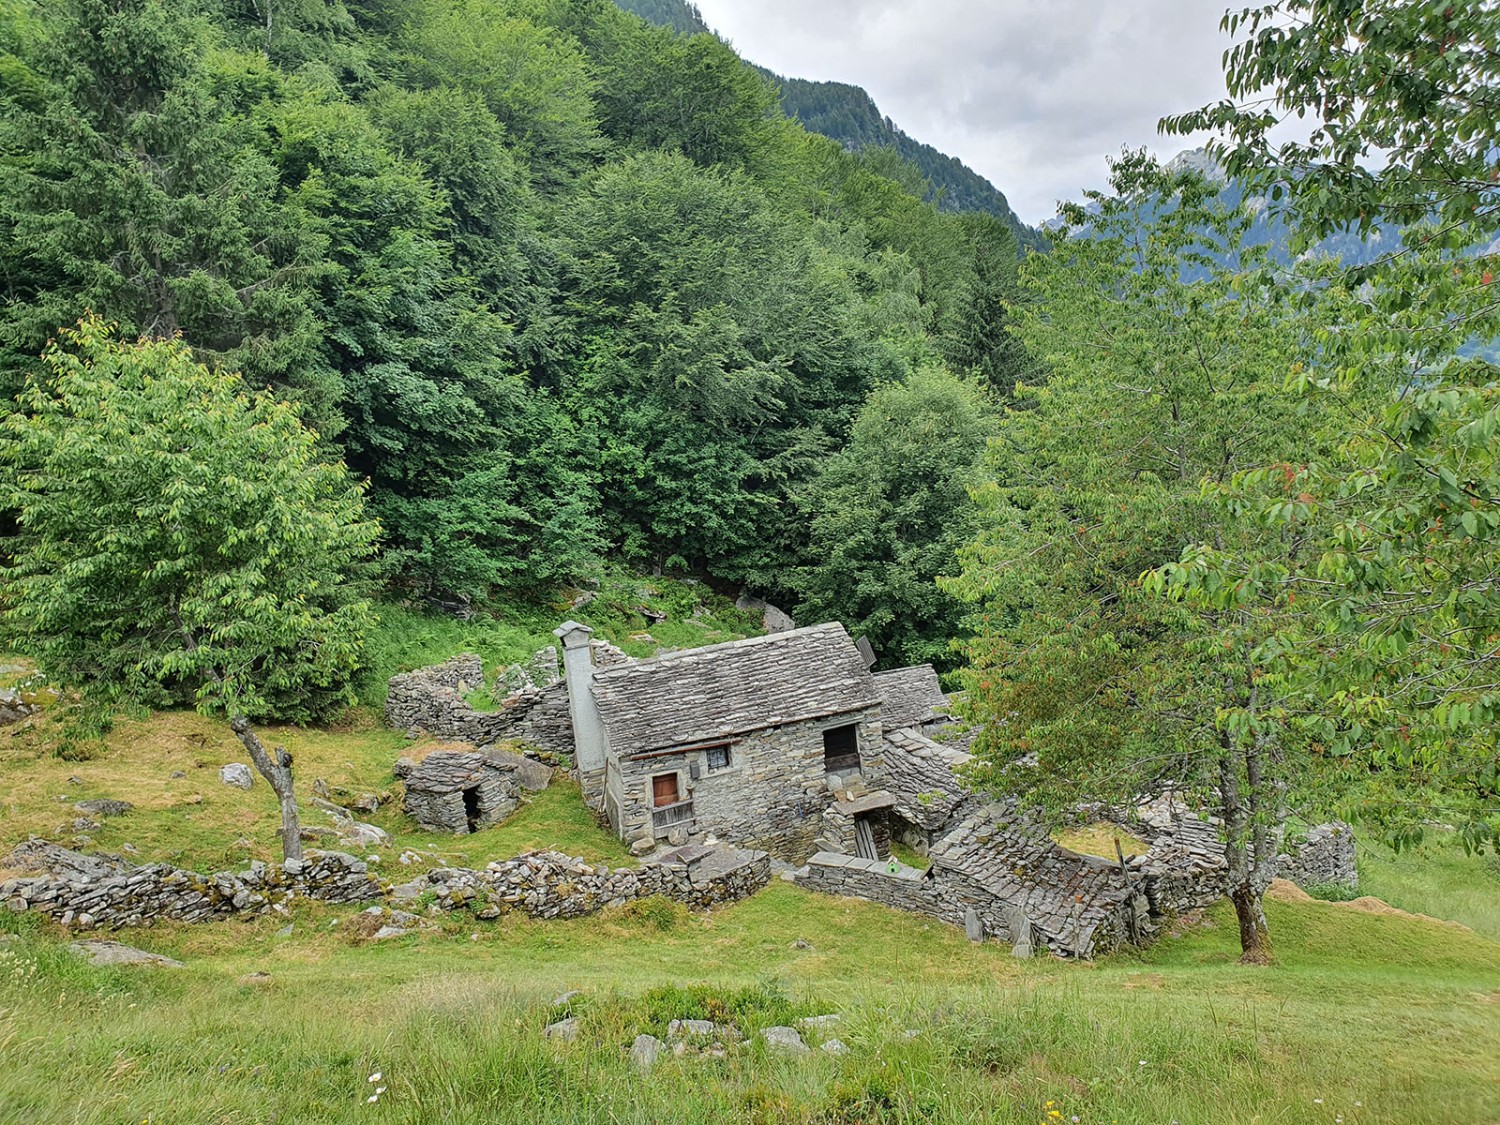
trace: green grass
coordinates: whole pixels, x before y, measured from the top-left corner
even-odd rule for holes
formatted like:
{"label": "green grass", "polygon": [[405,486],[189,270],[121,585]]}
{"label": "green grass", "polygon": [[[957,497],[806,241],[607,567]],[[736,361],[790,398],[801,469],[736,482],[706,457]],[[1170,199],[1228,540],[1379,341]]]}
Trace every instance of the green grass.
{"label": "green grass", "polygon": [[[304,905],[290,939],[273,936],[282,919],[162,930],[135,939],[187,961],[183,972],[96,970],[68,959],[49,930],[21,917],[0,923],[24,931],[0,969],[0,1100],[9,1121],[654,1122],[1047,1121],[1046,1101],[1085,1122],[1447,1122],[1495,1120],[1500,1111],[1500,946],[1459,929],[1321,903],[1269,905],[1282,963],[1270,971],[1238,967],[1230,914],[1141,954],[1088,965],[1014,961],[1001,945],[971,946],[958,930],[858,901],[826,899],[778,882],[753,900],[708,916],[634,909],[567,923],[442,921],[439,930],[391,943],[360,944],[326,923],[336,912]],[[850,1055],[782,1059],[753,1044],[723,1059],[666,1057],[646,1079],[625,1058],[631,1040],[677,1016],[734,1018],[750,1033],[772,1021],[836,1010]],[[562,1014],[551,1001],[566,988],[584,991],[568,1010],[583,1021],[578,1043],[544,1042],[540,1028]],[[255,970],[271,974],[267,983],[242,983]],[[364,1102],[378,1084],[388,1090],[374,1106]]]}
{"label": "green grass", "polygon": [[[707,915],[654,899],[568,923],[439,915],[429,931],[374,944],[340,921],[354,909],[297,903],[292,936],[278,937],[282,916],[190,927],[172,924],[119,936],[186,961],[184,971],[93,969],[65,951],[66,933],[34,916],[1,912],[0,999],[0,1123],[335,1122],[954,1122],[1293,1123],[1432,1125],[1500,1120],[1500,875],[1495,860],[1437,848],[1405,856],[1361,845],[1362,889],[1406,910],[1471,926],[1375,911],[1369,903],[1268,902],[1278,964],[1269,970],[1240,967],[1233,913],[1221,907],[1149,948],[1086,964],[1014,960],[1002,944],[969,944],[960,929],[856,900],[821,897],[778,881],[750,901]],[[187,712],[119,719],[90,761],[60,761],[56,715],[0,732],[0,849],[33,833],[68,842],[74,800],[122,796],[137,808],[93,831],[94,845],[212,871],[274,856],[277,804],[263,782],[247,793],[218,784],[217,767],[244,754],[224,725]],[[475,866],[545,847],[620,866],[631,862],[619,842],[600,829],[566,780],[533,797],[508,822],[469,838],[422,834],[400,813],[395,758],[436,748],[383,729],[369,710],[335,730],[270,729],[292,751],[307,824],[325,822],[308,801],[318,777],[338,796],[371,791],[387,799],[372,819],[394,837],[378,869],[405,881],[434,861]],[[847,1056],[776,1057],[756,1042],[721,1059],[667,1056],[645,1077],[628,1063],[630,1041],[677,1018],[730,1018],[750,1035],[771,1022],[836,1011]],[[540,1029],[563,1014],[552,1000],[569,989],[583,1032],[572,1045],[543,1040]],[[418,662],[444,658],[491,634],[454,634],[435,624]],[[429,858],[409,867],[395,861],[409,847]]]}
{"label": "green grass", "polygon": [[1466,856],[1450,837],[1437,836],[1415,851],[1397,854],[1377,842],[1360,839],[1358,850],[1361,894],[1374,896],[1402,910],[1457,921],[1492,939],[1500,941],[1500,858],[1493,853],[1482,856]]}

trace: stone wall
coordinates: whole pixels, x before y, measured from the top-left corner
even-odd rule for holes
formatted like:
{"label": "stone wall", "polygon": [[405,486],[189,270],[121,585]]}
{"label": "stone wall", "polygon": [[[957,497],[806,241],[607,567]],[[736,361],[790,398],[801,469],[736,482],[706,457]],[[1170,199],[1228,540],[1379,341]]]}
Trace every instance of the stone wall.
{"label": "stone wall", "polygon": [[1336,884],[1354,888],[1358,886],[1354,833],[1351,825],[1335,821],[1309,829],[1307,836],[1281,857],[1280,875],[1306,888],[1315,886]]}
{"label": "stone wall", "polygon": [[[1175,914],[1212,905],[1227,894],[1227,864],[1216,824],[1181,814],[1154,838],[1147,855],[1131,858],[1131,870],[1138,874],[1154,915]],[[1349,825],[1336,821],[1310,829],[1305,838],[1290,845],[1280,857],[1278,875],[1306,887],[1327,884],[1358,886],[1354,831]]]}
{"label": "stone wall", "polygon": [[489,865],[483,870],[437,869],[426,877],[439,909],[469,909],[480,919],[492,919],[515,910],[537,919],[577,918],[643,898],[662,895],[700,911],[747,898],[766,886],[770,879],[770,862],[767,853],[717,848],[682,848],[642,867],[612,869],[554,852],[532,853]]}
{"label": "stone wall", "polygon": [[1012,929],[1019,914],[1029,923],[1028,944],[1041,944],[1063,955],[1089,957],[1152,932],[1149,903],[1137,879],[1128,884],[1115,863],[1063,849],[1008,805],[991,805],[970,815],[932,850],[933,866],[927,874],[900,867],[892,874],[885,864],[828,852],[813,856],[799,881],[815,890],[860,897],[962,926],[977,923],[977,933],[1011,942],[1019,939]]}
{"label": "stone wall", "polygon": [[482,661],[476,654],[463,654],[443,664],[393,676],[389,679],[385,715],[387,725],[402,731],[424,731],[436,737],[484,746],[503,740],[520,740],[554,753],[571,755],[573,748],[572,726],[565,686],[560,681],[543,687],[529,685],[507,698],[495,712],[476,711],[463,696],[483,683]]}
{"label": "stone wall", "polygon": [[[730,743],[728,768],[709,770],[706,751],[698,750],[634,760],[623,758],[612,761],[609,783],[611,814],[618,813],[617,830],[623,840],[665,837],[671,827],[679,827],[687,840],[711,835],[738,846],[767,851],[781,859],[799,863],[816,851],[824,810],[835,801],[824,767],[823,730],[856,724],[865,783],[877,786],[884,770],[883,745],[878,707],[845,716],[785,725],[744,735]],[[692,800],[691,818],[678,825],[653,827],[652,778],[665,773],[676,773],[679,793]]]}
{"label": "stone wall", "polygon": [[114,929],[149,925],[158,920],[193,922],[209,921],[240,913],[261,914],[298,897],[338,903],[360,902],[380,897],[383,889],[362,862],[344,853],[309,851],[304,860],[276,864],[252,863],[247,870],[206,875],[162,864],[138,866],[112,856],[88,856],[37,840],[21,846],[3,861],[4,866],[37,874],[0,883],[0,899],[14,912],[33,910],[80,929]]}

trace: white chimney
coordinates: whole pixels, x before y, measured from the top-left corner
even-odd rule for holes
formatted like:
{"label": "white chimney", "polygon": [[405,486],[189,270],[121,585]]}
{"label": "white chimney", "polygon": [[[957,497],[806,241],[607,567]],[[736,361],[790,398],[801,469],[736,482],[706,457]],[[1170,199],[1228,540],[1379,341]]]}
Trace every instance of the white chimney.
{"label": "white chimney", "polygon": [[562,643],[564,675],[567,687],[575,747],[575,765],[582,779],[605,770],[607,737],[599,711],[591,690],[594,668],[590,639],[594,631],[590,627],[569,620],[553,632]]}

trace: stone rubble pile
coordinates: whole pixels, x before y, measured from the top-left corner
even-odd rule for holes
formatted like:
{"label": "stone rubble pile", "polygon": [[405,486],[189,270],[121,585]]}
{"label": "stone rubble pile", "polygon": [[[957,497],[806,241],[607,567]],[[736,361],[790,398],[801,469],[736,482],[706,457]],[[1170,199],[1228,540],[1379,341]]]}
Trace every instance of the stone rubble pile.
{"label": "stone rubble pile", "polygon": [[479,919],[492,919],[515,910],[537,919],[576,918],[642,898],[660,895],[683,903],[691,909],[703,910],[745,899],[770,883],[770,859],[765,853],[713,848],[682,848],[640,868],[611,868],[554,852],[535,852],[488,865],[484,870],[441,868],[428,873],[428,888],[435,896],[435,905],[445,910],[470,909]]}
{"label": "stone rubble pile", "polygon": [[283,906],[297,896],[339,904],[379,898],[383,890],[362,861],[339,852],[309,852],[304,860],[278,864],[252,863],[247,870],[206,875],[160,863],[138,866],[114,856],[89,856],[35,839],[17,848],[0,865],[24,872],[37,872],[0,883],[0,899],[12,912],[35,911],[80,929],[116,929],[149,925],[158,920],[201,922],[241,913],[261,914]]}

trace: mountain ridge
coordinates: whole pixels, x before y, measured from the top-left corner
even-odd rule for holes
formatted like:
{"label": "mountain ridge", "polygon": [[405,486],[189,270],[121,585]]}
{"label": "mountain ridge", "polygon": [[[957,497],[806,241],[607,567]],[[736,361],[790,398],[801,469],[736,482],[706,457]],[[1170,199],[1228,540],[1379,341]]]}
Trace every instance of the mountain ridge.
{"label": "mountain ridge", "polygon": [[[997,216],[1013,230],[1020,249],[1044,247],[1045,235],[1019,218],[999,188],[958,159],[910,136],[885,114],[864,87],[844,82],[786,77],[751,62],[757,71],[778,86],[783,111],[810,131],[836,141],[850,153],[869,148],[889,148],[917,169],[929,185],[929,200],[946,212],[980,212]],[[684,0],[615,0],[618,6],[654,24],[685,34],[715,34],[694,4]]]}

